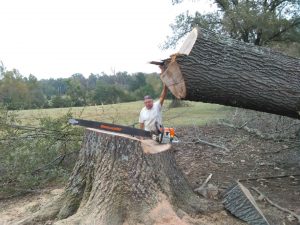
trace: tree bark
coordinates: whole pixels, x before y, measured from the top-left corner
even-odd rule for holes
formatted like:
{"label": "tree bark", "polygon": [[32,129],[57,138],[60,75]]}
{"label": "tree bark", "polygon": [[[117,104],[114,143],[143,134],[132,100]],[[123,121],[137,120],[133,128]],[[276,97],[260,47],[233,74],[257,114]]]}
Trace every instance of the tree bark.
{"label": "tree bark", "polygon": [[249,109],[281,115],[299,119],[300,103],[300,60],[268,49],[245,43],[221,36],[203,29],[197,28],[190,33],[179,52],[163,62],[166,69],[161,76],[162,81],[167,85],[174,96],[180,99],[213,103]]}
{"label": "tree bark", "polygon": [[[195,214],[201,212],[205,212],[211,209],[218,210],[220,205],[198,197],[192,190],[185,179],[182,173],[178,170],[173,153],[171,150],[156,154],[146,154],[144,153],[140,142],[125,135],[119,136],[116,134],[106,133],[93,129],[86,129],[83,146],[79,154],[79,158],[74,168],[73,173],[66,188],[64,193],[55,201],[46,206],[31,217],[19,222],[19,224],[38,224],[42,221],[55,220],[55,224],[112,224],[116,225],[121,224],[153,224],[162,219],[161,217],[171,217],[175,224],[182,224],[179,217],[176,216],[176,211],[180,209],[188,213]],[[156,213],[161,209],[165,213]]]}

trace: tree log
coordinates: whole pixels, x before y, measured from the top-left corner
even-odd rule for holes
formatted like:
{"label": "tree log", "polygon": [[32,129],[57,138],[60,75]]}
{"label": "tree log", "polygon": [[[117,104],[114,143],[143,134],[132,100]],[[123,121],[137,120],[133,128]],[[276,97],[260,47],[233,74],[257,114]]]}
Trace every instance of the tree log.
{"label": "tree log", "polygon": [[102,132],[103,131],[92,129],[86,129],[82,148],[79,154],[79,157],[64,193],[55,201],[49,204],[32,216],[18,223],[23,225],[28,224],[38,224],[42,221],[55,220],[55,224],[112,224],[116,225],[121,224],[153,224],[167,218],[171,219],[174,224],[182,224],[176,214],[179,208],[187,213],[194,214],[201,212],[207,212],[213,209],[218,211],[222,205],[201,198],[193,192],[180,170],[177,167],[172,149],[158,154],[147,154],[143,152],[141,142],[129,136]]}
{"label": "tree log", "polygon": [[266,48],[256,46],[231,39],[196,27],[189,35],[180,49],[179,53],[164,61],[165,70],[161,76],[162,81],[167,85],[174,96],[180,99],[213,103],[249,109],[281,115],[299,119],[300,103],[300,60],[271,50]]}
{"label": "tree log", "polygon": [[227,191],[224,195],[223,203],[226,209],[232,213],[232,214],[241,219],[247,222],[248,224],[253,225],[270,225],[270,224],[261,210],[258,206],[255,200],[249,190],[243,185],[239,182],[238,182],[228,190]]}

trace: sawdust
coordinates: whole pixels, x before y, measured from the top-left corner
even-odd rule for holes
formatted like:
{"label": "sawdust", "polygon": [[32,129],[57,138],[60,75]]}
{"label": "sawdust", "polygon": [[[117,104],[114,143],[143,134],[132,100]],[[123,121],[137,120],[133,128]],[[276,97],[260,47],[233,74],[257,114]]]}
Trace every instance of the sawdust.
{"label": "sawdust", "polygon": [[155,221],[154,225],[161,225],[165,224],[170,225],[187,225],[189,224],[185,222],[180,219],[176,214],[173,209],[171,205],[167,200],[165,196],[161,195],[161,199],[162,199],[157,206],[153,209],[151,211],[149,215],[150,219],[154,221]]}
{"label": "sawdust", "polygon": [[21,197],[11,199],[3,201],[0,202],[0,225],[13,225],[18,221],[22,219],[27,217],[38,210],[49,201],[53,201],[55,199],[62,193],[64,189],[62,188],[49,188],[44,190],[40,193],[31,194]]}

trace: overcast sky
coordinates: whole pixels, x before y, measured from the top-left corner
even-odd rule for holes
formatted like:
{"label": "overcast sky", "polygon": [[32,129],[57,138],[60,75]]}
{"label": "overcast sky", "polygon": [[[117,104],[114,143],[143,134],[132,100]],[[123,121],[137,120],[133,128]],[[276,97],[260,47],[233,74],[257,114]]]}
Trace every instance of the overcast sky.
{"label": "overcast sky", "polygon": [[148,61],[164,59],[177,50],[162,51],[158,46],[166,40],[166,36],[171,34],[170,23],[174,22],[175,16],[186,10],[201,9],[205,12],[211,11],[214,6],[207,0],[188,0],[183,4],[172,6],[171,0],[108,0],[104,1],[98,0],[0,0],[0,19],[1,23],[0,44],[0,59],[8,69],[17,68],[23,76],[27,76],[31,73],[39,79],[48,78],[68,77],[75,73],[81,73],[87,78],[91,72],[97,74],[103,72],[110,74],[114,71],[126,71],[130,73],[141,72],[160,72],[156,66],[147,64]]}

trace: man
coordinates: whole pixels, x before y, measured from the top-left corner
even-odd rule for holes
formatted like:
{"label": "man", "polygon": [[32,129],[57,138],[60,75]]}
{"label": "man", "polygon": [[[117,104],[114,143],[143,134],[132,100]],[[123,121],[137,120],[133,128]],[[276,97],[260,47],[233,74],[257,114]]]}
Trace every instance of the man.
{"label": "man", "polygon": [[145,107],[141,110],[139,118],[140,128],[149,131],[156,131],[156,123],[157,121],[158,125],[162,125],[162,116],[161,111],[167,92],[168,89],[166,85],[164,85],[163,88],[162,92],[160,96],[159,100],[153,103],[153,101],[152,97],[148,95],[144,97],[144,103]]}

